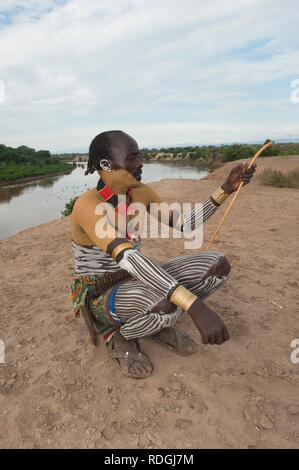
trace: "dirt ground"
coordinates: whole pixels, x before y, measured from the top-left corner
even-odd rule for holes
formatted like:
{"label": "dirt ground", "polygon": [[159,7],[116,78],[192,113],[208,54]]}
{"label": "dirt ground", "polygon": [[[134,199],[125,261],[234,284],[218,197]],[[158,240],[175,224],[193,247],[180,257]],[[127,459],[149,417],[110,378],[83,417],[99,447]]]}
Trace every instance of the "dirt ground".
{"label": "dirt ground", "polygon": [[[299,208],[299,190],[265,187],[256,179],[241,192],[213,247],[227,255],[233,268],[226,286],[208,299],[207,303],[222,316],[230,330],[231,340],[221,347],[200,345],[194,356],[182,357],[148,339],[141,340],[142,347],[150,356],[154,365],[154,375],[143,381],[136,381],[122,376],[120,370],[107,358],[104,345],[97,349],[91,343],[83,318],[74,318],[70,302],[69,284],[73,276],[73,261],[71,247],[70,218],[56,221],[25,230],[0,243],[1,263],[1,298],[0,337],[6,344],[5,364],[0,364],[0,448],[26,448],[228,448],[297,447],[299,442],[299,364],[293,364],[290,359],[292,339],[299,338],[298,258]],[[202,180],[162,180],[152,185],[168,201],[202,201],[221,183],[234,163],[229,163]],[[160,261],[186,253],[182,240],[144,240],[143,252]],[[285,170],[299,166],[299,157],[273,157],[259,160],[258,173],[265,167]],[[225,208],[221,208],[205,225],[204,238],[208,240]],[[200,344],[200,337],[187,314],[180,322],[180,327],[186,329]]]}

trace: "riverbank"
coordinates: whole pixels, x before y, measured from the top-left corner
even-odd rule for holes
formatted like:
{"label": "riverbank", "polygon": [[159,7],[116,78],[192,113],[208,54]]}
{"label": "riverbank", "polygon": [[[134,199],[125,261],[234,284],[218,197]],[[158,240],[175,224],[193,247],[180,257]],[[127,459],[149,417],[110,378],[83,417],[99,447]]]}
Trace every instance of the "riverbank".
{"label": "riverbank", "polygon": [[[153,375],[142,382],[124,377],[114,363],[109,361],[103,344],[98,350],[91,344],[83,318],[76,319],[71,308],[69,286],[74,273],[70,218],[55,221],[28,229],[0,242],[2,291],[0,322],[0,337],[5,343],[5,364],[0,364],[0,415],[1,423],[0,444],[1,448],[199,448],[297,448],[299,436],[299,365],[290,361],[292,339],[299,338],[298,321],[298,222],[299,189],[264,187],[256,176],[254,181],[241,192],[212,248],[223,252],[231,262],[232,270],[226,286],[209,298],[206,302],[222,316],[231,333],[231,340],[220,347],[202,345],[189,316],[183,315],[178,326],[189,332],[200,345],[193,357],[182,357],[147,338],[141,340],[141,347],[151,357],[154,367]],[[230,162],[201,180],[182,180],[164,179],[151,185],[165,201],[187,202],[204,200],[223,182],[228,172],[237,162]],[[182,239],[156,240],[144,239],[142,253],[160,261],[191,253],[185,250]],[[257,174],[266,168],[285,171],[299,167],[299,157],[270,157],[259,160]],[[227,203],[205,224],[204,243],[208,241],[226,207]]]}
{"label": "riverbank", "polygon": [[70,174],[73,170],[74,169],[70,164],[70,169],[67,169],[62,171],[33,176],[29,176],[16,179],[8,180],[0,180],[0,187],[5,187],[17,184],[22,184],[33,181],[37,181],[41,179],[57,176],[66,174]]}
{"label": "riverbank", "polygon": [[195,160],[188,158],[153,158],[155,159],[149,159],[144,161],[147,163],[168,163],[168,164],[172,162],[175,164],[181,164],[182,166],[187,165],[193,166],[203,170],[209,171],[211,172],[219,168],[224,164],[222,161],[218,160],[212,161],[214,160],[207,160],[201,159]]}

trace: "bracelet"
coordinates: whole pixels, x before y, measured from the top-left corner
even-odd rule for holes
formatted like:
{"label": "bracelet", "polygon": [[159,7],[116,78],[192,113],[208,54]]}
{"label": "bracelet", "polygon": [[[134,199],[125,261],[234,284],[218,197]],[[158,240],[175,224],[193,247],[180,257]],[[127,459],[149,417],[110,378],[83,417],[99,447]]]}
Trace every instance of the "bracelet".
{"label": "bracelet", "polygon": [[224,191],[221,187],[219,187],[212,193],[211,197],[214,203],[215,201],[216,205],[220,205],[228,198],[229,194]]}
{"label": "bracelet", "polygon": [[112,251],[111,255],[115,260],[119,253],[120,253],[124,250],[128,249],[129,248],[134,248],[134,245],[132,243],[128,242],[126,243],[122,243],[116,246]]}
{"label": "bracelet", "polygon": [[180,308],[185,311],[189,311],[188,310],[197,298],[198,297],[183,286],[178,286],[171,295],[169,300]]}

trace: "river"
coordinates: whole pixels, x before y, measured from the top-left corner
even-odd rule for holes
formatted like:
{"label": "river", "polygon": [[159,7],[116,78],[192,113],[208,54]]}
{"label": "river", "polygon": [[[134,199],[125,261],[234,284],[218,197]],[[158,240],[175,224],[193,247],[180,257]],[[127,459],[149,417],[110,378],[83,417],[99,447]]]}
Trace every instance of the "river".
{"label": "river", "polygon": [[[0,188],[0,239],[2,240],[24,229],[60,218],[66,204],[70,199],[95,186],[98,178],[97,174],[85,176],[84,172],[86,168],[86,164],[80,163],[70,174],[50,177],[25,183],[20,183],[5,187]],[[159,180],[165,178],[181,178],[200,179],[207,175],[208,172],[199,168],[198,166],[181,162],[155,162],[153,163],[144,163],[142,181],[146,183]]]}

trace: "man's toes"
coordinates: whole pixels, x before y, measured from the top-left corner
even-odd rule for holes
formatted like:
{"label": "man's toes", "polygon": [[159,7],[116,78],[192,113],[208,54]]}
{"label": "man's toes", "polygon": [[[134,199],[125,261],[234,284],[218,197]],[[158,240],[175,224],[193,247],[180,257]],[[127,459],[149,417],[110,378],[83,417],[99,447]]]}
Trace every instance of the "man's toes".
{"label": "man's toes", "polygon": [[141,365],[144,373],[146,374],[150,374],[152,371],[152,366],[149,361],[144,361],[146,362],[142,362]]}
{"label": "man's toes", "polygon": [[136,377],[138,377],[142,376],[144,372],[142,367],[140,363],[136,362],[134,362],[130,368],[129,370],[130,374],[132,374]]}
{"label": "man's toes", "polygon": [[190,339],[189,338],[188,342],[185,343],[185,346],[186,352],[190,354],[196,352],[198,348],[197,344]]}
{"label": "man's toes", "polygon": [[145,369],[148,374],[150,374],[152,372],[152,368],[151,364],[145,364]]}
{"label": "man's toes", "polygon": [[198,348],[194,345],[188,345],[187,350],[189,353],[192,353],[196,351],[197,349]]}
{"label": "man's toes", "polygon": [[152,373],[152,368],[150,364],[142,363],[138,361],[135,361],[131,366],[129,370],[130,374],[134,375],[136,377],[142,377],[147,376]]}

